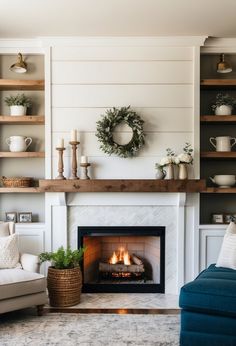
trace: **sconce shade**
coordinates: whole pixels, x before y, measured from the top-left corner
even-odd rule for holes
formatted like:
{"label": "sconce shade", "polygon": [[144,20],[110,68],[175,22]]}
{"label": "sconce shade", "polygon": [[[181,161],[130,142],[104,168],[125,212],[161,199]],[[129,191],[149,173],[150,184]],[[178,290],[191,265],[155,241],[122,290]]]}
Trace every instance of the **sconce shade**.
{"label": "sconce shade", "polygon": [[221,62],[217,63],[217,72],[220,73],[228,73],[232,72],[232,68],[230,64],[229,63],[225,61],[224,56],[224,54],[221,54],[220,57],[220,61]]}
{"label": "sconce shade", "polygon": [[18,53],[18,60],[15,64],[11,65],[10,70],[17,73],[25,73],[27,70],[27,64],[23,61],[22,54],[20,53]]}

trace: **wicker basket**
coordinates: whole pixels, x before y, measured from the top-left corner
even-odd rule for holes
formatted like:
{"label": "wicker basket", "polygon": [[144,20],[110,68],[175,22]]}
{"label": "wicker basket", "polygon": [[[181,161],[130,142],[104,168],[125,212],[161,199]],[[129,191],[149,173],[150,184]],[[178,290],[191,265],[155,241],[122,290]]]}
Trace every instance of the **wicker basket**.
{"label": "wicker basket", "polygon": [[15,187],[29,187],[31,183],[32,179],[33,178],[27,177],[21,177],[11,178],[7,178],[3,176],[2,178],[1,176],[1,181],[4,187],[10,187],[8,188]]}
{"label": "wicker basket", "polygon": [[54,307],[67,307],[75,305],[79,303],[81,294],[82,282],[82,277],[80,268],[78,267],[71,269],[56,269],[53,267],[48,267],[48,276],[47,281],[49,296],[50,305]]}

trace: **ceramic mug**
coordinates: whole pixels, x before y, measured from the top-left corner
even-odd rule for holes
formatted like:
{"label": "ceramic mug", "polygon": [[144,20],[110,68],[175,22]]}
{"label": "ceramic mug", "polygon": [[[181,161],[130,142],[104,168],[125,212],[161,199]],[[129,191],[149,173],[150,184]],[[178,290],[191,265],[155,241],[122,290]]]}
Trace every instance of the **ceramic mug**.
{"label": "ceramic mug", "polygon": [[9,147],[9,150],[12,152],[25,152],[29,146],[32,142],[32,138],[23,136],[12,136],[8,138],[7,137],[6,142]]}
{"label": "ceramic mug", "polygon": [[209,177],[212,182],[222,188],[226,188],[234,186],[236,182],[235,175],[216,175],[212,178],[213,177]]}
{"label": "ceramic mug", "polygon": [[219,137],[211,137],[209,140],[212,145],[213,145],[216,150],[217,151],[221,151],[219,152],[226,151],[224,152],[229,151],[227,152],[231,151],[231,149],[236,143],[236,138],[233,138],[229,136],[221,136]]}

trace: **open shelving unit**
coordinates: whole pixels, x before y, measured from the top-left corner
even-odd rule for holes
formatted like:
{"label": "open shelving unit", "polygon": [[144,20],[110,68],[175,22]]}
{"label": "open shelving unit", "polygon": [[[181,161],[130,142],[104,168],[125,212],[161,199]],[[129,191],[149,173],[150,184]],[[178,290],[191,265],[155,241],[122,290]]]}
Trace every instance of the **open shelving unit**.
{"label": "open shelving unit", "polygon": [[44,80],[29,80],[9,79],[0,79],[0,90],[44,90]]}

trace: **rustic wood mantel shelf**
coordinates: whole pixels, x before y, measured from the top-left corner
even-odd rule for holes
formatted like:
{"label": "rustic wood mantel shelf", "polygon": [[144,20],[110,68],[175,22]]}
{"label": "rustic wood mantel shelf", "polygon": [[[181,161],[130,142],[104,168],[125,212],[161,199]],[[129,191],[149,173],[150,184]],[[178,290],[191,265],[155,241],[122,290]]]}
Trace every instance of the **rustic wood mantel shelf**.
{"label": "rustic wood mantel shelf", "polygon": [[206,189],[206,181],[197,179],[195,180],[165,180],[147,179],[143,180],[137,179],[124,179],[122,180],[111,179],[107,180],[39,180],[39,185],[40,189],[46,192],[66,192],[70,193],[77,192],[178,192],[190,192],[188,193],[200,192]]}

